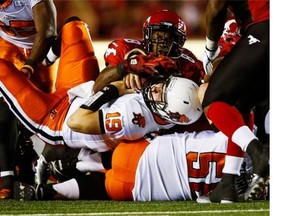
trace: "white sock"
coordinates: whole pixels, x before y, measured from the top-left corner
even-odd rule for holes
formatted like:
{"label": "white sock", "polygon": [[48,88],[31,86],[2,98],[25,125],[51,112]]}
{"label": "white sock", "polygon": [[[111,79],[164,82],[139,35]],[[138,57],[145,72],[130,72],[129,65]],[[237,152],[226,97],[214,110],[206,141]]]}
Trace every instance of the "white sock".
{"label": "white sock", "polygon": [[233,174],[239,176],[240,174],[241,165],[242,165],[244,158],[238,157],[227,155],[225,157],[225,162],[224,167],[222,171],[224,173]]}
{"label": "white sock", "polygon": [[[102,163],[101,153],[97,152],[92,152],[90,151],[88,155],[80,154],[78,156],[79,162],[77,162],[76,167],[79,171],[85,172],[92,171],[102,171],[105,169]],[[84,151],[80,152],[83,153],[83,152]]]}
{"label": "white sock", "polygon": [[53,185],[53,189],[67,198],[73,200],[78,200],[80,196],[80,192],[78,184],[76,180],[74,178],[67,181],[61,183],[55,184]]}
{"label": "white sock", "polygon": [[232,136],[232,141],[236,144],[241,147],[242,151],[246,152],[247,147],[250,142],[254,139],[258,139],[249,128],[248,126],[242,126],[235,131]]}
{"label": "white sock", "polygon": [[0,173],[0,177],[10,176],[14,176],[14,171],[8,170],[10,171],[1,171]]}
{"label": "white sock", "polygon": [[87,172],[91,171],[89,172],[101,171],[105,170],[105,169],[102,164],[103,163],[99,163],[90,161],[79,161],[78,163],[77,161],[76,167],[79,171],[83,172]]}
{"label": "white sock", "polygon": [[60,56],[55,55],[52,49],[53,48],[50,48],[45,58],[42,63],[43,65],[48,66],[52,65],[59,57]]}

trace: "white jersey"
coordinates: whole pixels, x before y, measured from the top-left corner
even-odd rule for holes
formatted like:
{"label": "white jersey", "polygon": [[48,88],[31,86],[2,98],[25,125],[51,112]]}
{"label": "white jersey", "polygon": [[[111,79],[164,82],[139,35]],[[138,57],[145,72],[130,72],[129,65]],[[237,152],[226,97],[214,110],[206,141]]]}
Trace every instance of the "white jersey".
{"label": "white jersey", "polygon": [[[76,97],[73,101],[67,114],[63,127],[63,139],[67,145],[73,148],[88,148],[96,152],[106,151],[115,148],[121,140],[136,140],[143,137],[146,133],[159,131],[161,129],[169,129],[175,125],[170,123],[162,124],[158,124],[155,120],[153,115],[145,102],[142,94],[138,93],[124,95],[115,100],[115,101],[104,104],[100,109],[103,113],[102,118],[103,126],[105,130],[105,135],[94,135],[81,133],[73,131],[67,126],[67,118],[87,100],[87,98]],[[94,83],[90,81],[85,84],[89,85]]]}
{"label": "white jersey", "polygon": [[34,38],[35,40],[36,32],[32,8],[37,4],[43,0],[8,0],[0,6],[0,37],[22,48],[27,49],[32,49]]}
{"label": "white jersey", "polygon": [[205,131],[198,133],[173,134],[156,137],[145,150],[139,161],[136,172],[135,181],[135,185],[132,193],[135,201],[155,201],[184,200],[193,200],[209,191],[213,185],[221,180],[222,170],[223,169],[227,143],[227,137],[220,132],[216,133],[212,131]]}

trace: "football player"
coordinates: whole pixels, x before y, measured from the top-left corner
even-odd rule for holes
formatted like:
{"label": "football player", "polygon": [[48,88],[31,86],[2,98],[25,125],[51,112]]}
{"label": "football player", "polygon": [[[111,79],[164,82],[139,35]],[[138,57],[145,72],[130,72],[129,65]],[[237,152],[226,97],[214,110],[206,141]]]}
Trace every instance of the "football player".
{"label": "football player", "polygon": [[[94,87],[95,92],[104,87],[99,84],[98,80],[104,81],[109,78],[109,82],[121,79],[123,78],[123,67],[122,62],[132,55],[139,54],[145,54],[154,53],[155,56],[162,55],[167,56],[176,61],[179,72],[184,75],[184,77],[192,80],[199,85],[204,73],[202,62],[196,58],[192,52],[183,47],[186,40],[186,25],[182,18],[172,11],[163,10],[153,13],[144,23],[142,29],[143,35],[143,39],[141,40],[127,38],[115,40],[110,43],[104,55],[107,68],[99,76]],[[140,77],[136,74],[125,74],[124,79],[127,87],[141,89],[142,85]]]}
{"label": "football player", "polygon": [[207,197],[203,197],[199,202],[237,202],[237,196],[235,188],[235,179],[240,173],[240,168],[243,161],[243,156],[247,151],[253,162],[253,171],[255,174],[249,187],[251,191],[265,178],[269,175],[269,151],[262,144],[245,123],[240,113],[250,109],[269,98],[269,1],[241,1],[237,3],[233,1],[220,1],[210,0],[207,5],[206,18],[206,41],[205,54],[203,60],[204,68],[207,74],[211,73],[213,60],[217,57],[220,51],[218,42],[223,30],[227,9],[231,9],[239,26],[241,26],[241,37],[231,51],[224,58],[214,71],[204,96],[202,104],[208,119],[229,138],[229,141],[223,177],[220,183],[213,192],[209,193]]}
{"label": "football player", "polygon": [[204,131],[200,132],[163,135],[152,138],[143,138],[136,141],[122,141],[115,149],[112,156],[112,168],[105,173],[94,172],[89,175],[81,175],[61,183],[53,184],[40,184],[36,188],[32,186],[18,182],[15,184],[14,195],[15,199],[20,200],[28,200],[35,199],[39,200],[62,199],[92,199],[97,200],[110,199],[114,200],[157,201],[186,200],[193,200],[213,189],[221,179],[227,144],[227,137],[220,132],[216,133],[212,131]]}
{"label": "football player", "polygon": [[[52,0],[28,0],[24,1],[8,0],[0,0],[0,59],[4,59],[12,64],[21,73],[30,78],[31,82],[44,92],[51,92],[54,90],[55,76],[55,71],[53,67],[44,67],[41,63],[48,51],[57,34],[56,21],[56,10]],[[18,135],[17,128],[17,120],[9,110],[2,96],[0,99],[0,128],[1,132],[0,139],[0,199],[11,198],[12,193],[11,188],[13,185],[15,163],[14,158]],[[23,140],[23,135],[19,140],[19,142]],[[25,146],[27,138],[23,141]],[[21,135],[25,133],[21,131]]]}
{"label": "football player", "polygon": [[[178,72],[183,75],[183,77],[190,79],[200,86],[205,74],[202,62],[189,50],[183,47],[185,43],[187,35],[186,30],[186,25],[182,18],[179,15],[172,11],[166,10],[161,10],[153,13],[144,22],[142,28],[143,36],[142,40],[128,38],[118,39],[113,41],[109,44],[104,56],[107,68],[102,70],[95,83],[94,88],[95,93],[100,90],[108,82],[123,79],[125,82],[127,87],[130,88],[141,89],[143,82],[137,73],[124,73],[127,68],[122,64],[132,56],[139,54],[147,55],[152,52],[156,56],[161,55],[168,56],[176,62]],[[182,125],[178,125],[173,128],[171,132],[198,131],[205,129],[211,129],[204,114],[196,123],[188,126]]]}
{"label": "football player", "polygon": [[[139,56],[148,55],[152,53],[156,56],[167,56],[175,61],[177,67],[177,71],[185,77],[200,85],[205,73],[202,64],[191,51],[183,47],[186,40],[186,25],[182,18],[173,11],[162,10],[153,13],[152,15],[147,18],[142,27],[143,36],[142,40],[128,38],[118,39],[113,41],[109,44],[104,56],[107,67],[102,70],[95,82],[93,89],[95,93],[104,88],[108,84],[117,80],[124,80],[126,84],[127,88],[141,89],[145,79],[142,79],[137,72],[134,71],[127,73],[131,68],[127,66],[127,62],[132,56],[141,55]],[[196,123],[188,126],[190,127],[177,125],[178,126],[172,130],[177,132],[211,129],[204,115]],[[47,57],[52,64],[58,57],[51,48]],[[159,73],[166,72],[168,76],[174,70],[158,70]],[[134,69],[139,71],[147,69],[147,67],[137,69],[135,64]],[[143,61],[143,58],[138,60],[138,61]],[[150,73],[149,67],[147,73]],[[142,65],[140,62],[138,65]]]}
{"label": "football player", "polygon": [[[86,148],[98,152],[106,151],[114,148],[121,139],[134,140],[143,137],[146,133],[170,128],[176,124],[190,124],[198,120],[202,113],[198,97],[198,85],[191,80],[181,77],[170,76],[168,79],[162,76],[147,79],[145,86],[141,93],[127,94],[133,93],[135,89],[128,89],[122,80],[112,83],[96,94],[93,94],[94,81],[98,74],[98,65],[86,25],[83,21],[75,19],[68,22],[64,25],[61,33],[62,41],[61,54],[57,74],[57,88],[54,94],[47,94],[38,90],[8,62],[1,60],[0,85],[0,91],[14,113],[22,123],[45,142],[52,145],[65,144],[73,148]],[[167,68],[174,68],[174,62],[170,58],[162,56],[155,57],[153,54],[146,56],[137,55],[127,61],[131,70],[143,72],[142,67],[147,71],[153,71],[153,67],[163,65]],[[71,31],[75,37],[69,37]],[[139,62],[135,65],[130,62]],[[42,157],[40,160],[46,161]]]}

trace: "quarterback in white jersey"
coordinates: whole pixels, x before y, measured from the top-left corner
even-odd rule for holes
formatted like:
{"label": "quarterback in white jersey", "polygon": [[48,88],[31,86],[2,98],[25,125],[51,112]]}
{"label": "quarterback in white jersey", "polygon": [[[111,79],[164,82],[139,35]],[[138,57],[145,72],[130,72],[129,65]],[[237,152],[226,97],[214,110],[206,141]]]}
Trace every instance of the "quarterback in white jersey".
{"label": "quarterback in white jersey", "polygon": [[[133,89],[127,89],[123,81],[115,81],[96,94],[92,94],[92,90],[94,81],[90,81],[79,85],[69,90],[67,94],[60,92],[63,95],[46,95],[42,94],[41,100],[51,101],[48,107],[43,107],[43,111],[35,112],[31,112],[31,107],[39,107],[38,101],[33,101],[21,100],[14,94],[7,81],[0,80],[0,91],[9,105],[9,107],[21,122],[44,141],[52,145],[65,144],[72,148],[86,148],[94,151],[101,152],[114,149],[121,140],[136,140],[142,138],[146,133],[159,131],[161,129],[168,129],[177,124],[191,124],[199,119],[203,112],[201,106],[198,96],[198,85],[191,80],[185,78],[173,76],[167,77],[160,76],[159,78],[154,77],[147,81],[147,85],[141,93],[135,93]],[[9,74],[5,73],[11,82],[22,78],[18,74],[11,70]],[[34,90],[28,95],[38,97],[39,92]],[[9,71],[9,68],[3,66],[3,71]]]}
{"label": "quarterback in white jersey", "polygon": [[[115,148],[122,139],[132,140],[136,140],[143,137],[147,133],[157,131],[161,129],[168,129],[174,126],[173,123],[162,121],[157,123],[155,116],[145,102],[143,95],[140,93],[124,94],[115,100],[104,104],[100,108],[102,114],[99,120],[103,126],[104,130],[102,134],[88,134],[74,131],[68,126],[67,121],[71,115],[73,113],[88,99],[86,98],[77,97],[73,101],[70,107],[62,130],[63,132],[63,139],[68,146],[72,148],[87,148],[97,152],[104,152]],[[91,89],[93,88],[94,81],[90,81],[89,83],[85,83],[87,89]],[[95,119],[95,126],[96,124],[97,119]]]}
{"label": "quarterback in white jersey", "polygon": [[[154,77],[147,81],[146,86],[142,92],[122,95],[119,89],[125,85],[123,81],[119,81],[113,82],[109,89],[105,89],[92,96],[86,101],[79,97],[73,100],[66,117],[63,127],[63,139],[68,146],[74,148],[87,148],[97,152],[102,152],[113,149],[118,145],[121,140],[136,140],[142,138],[145,134],[171,128],[177,124],[182,124],[186,125],[195,122],[202,114],[202,110],[198,96],[198,88],[197,84],[190,80],[185,78],[173,76],[167,78],[161,77]],[[118,93],[123,96],[111,101],[114,94],[112,86],[117,85]],[[94,81],[82,85],[91,85],[87,88],[80,86],[75,88],[88,89],[92,89]],[[103,100],[108,100],[104,105],[98,103]],[[68,92],[77,92],[74,88]],[[117,83],[121,83],[120,88]],[[127,91],[125,86],[125,92]]]}

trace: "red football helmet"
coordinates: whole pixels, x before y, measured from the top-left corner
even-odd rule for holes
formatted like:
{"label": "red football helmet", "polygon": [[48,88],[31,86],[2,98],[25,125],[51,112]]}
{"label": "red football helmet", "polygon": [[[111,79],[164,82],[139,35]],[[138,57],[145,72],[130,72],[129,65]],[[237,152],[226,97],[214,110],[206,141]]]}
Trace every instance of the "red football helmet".
{"label": "red football helmet", "polygon": [[143,35],[145,46],[145,51],[148,53],[153,51],[152,48],[152,35],[153,31],[161,31],[168,32],[172,35],[171,36],[172,43],[171,43],[169,51],[167,55],[170,57],[175,58],[179,57],[181,53],[180,48],[182,48],[186,40],[186,25],[182,19],[181,17],[180,17],[174,12],[166,10],[162,10],[154,13],[149,17],[147,19],[143,25]]}

